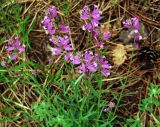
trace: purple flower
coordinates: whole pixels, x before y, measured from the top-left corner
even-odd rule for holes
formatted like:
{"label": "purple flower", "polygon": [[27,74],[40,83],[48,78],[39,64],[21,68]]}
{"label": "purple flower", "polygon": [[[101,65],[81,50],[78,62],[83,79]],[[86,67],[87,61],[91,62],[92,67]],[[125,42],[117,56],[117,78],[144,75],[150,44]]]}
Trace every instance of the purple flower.
{"label": "purple flower", "polygon": [[97,19],[98,21],[102,19],[102,17],[100,16],[102,13],[103,12],[99,10],[97,5],[94,5],[94,9],[92,13],[92,17],[93,19]]}
{"label": "purple flower", "polygon": [[61,25],[59,25],[59,30],[63,32],[68,34],[69,32],[69,26]]}
{"label": "purple flower", "polygon": [[97,39],[101,34],[101,32],[100,27],[97,27],[93,29],[93,36],[97,41]]}
{"label": "purple flower", "polygon": [[139,19],[135,17],[136,18],[131,19],[133,20],[133,23],[134,29],[139,29],[140,28],[140,24]]}
{"label": "purple flower", "polygon": [[73,64],[76,65],[81,63],[80,57],[78,56],[72,56],[71,59]]}
{"label": "purple flower", "polygon": [[96,41],[96,45],[101,48],[104,48],[104,43],[102,41],[98,41],[97,43]]}
{"label": "purple flower", "polygon": [[15,50],[15,47],[11,46],[5,46],[5,48],[7,51],[11,51]]}
{"label": "purple flower", "polygon": [[103,111],[106,113],[107,112],[116,106],[114,102],[109,102],[109,104],[108,105],[104,107]]}
{"label": "purple flower", "polygon": [[136,29],[133,30],[128,34],[132,37],[137,41],[139,41],[143,39],[138,30]]}
{"label": "purple flower", "polygon": [[105,32],[103,36],[103,40],[106,40],[110,38],[111,36],[110,32],[108,31],[106,32]]}
{"label": "purple flower", "polygon": [[97,19],[92,19],[91,23],[92,27],[93,28],[98,27],[99,23],[99,20]]}
{"label": "purple flower", "polygon": [[62,51],[62,49],[60,48],[54,48],[50,47],[50,49],[53,55],[59,55]]}
{"label": "purple flower", "polygon": [[128,29],[130,29],[132,25],[132,20],[131,19],[127,19],[127,20],[123,22],[124,27]]}
{"label": "purple flower", "polygon": [[[63,37],[56,35],[58,36],[53,37],[55,38],[48,39],[58,48],[55,48],[59,50],[56,50],[56,51],[60,51],[57,53],[61,53],[63,51],[61,50],[71,51],[72,50],[72,46],[69,40],[69,37],[67,36],[63,36]],[[55,54],[55,49],[54,52],[53,52],[55,56]],[[58,56],[59,54],[56,53]]]}
{"label": "purple flower", "polygon": [[79,63],[81,62],[77,63],[81,65],[78,67],[79,71],[79,73],[84,73],[86,76],[88,72],[92,72],[93,73],[99,71],[97,70],[101,70],[102,75],[107,76],[105,77],[109,76],[110,73],[109,72],[110,68],[111,70],[111,65],[109,64],[107,60],[105,60],[105,57],[103,57],[97,54],[93,54],[92,52],[87,51],[84,53],[85,54],[81,56],[81,61],[83,62]]}
{"label": "purple flower", "polygon": [[55,18],[57,15],[57,10],[55,6],[50,7],[52,8],[47,9],[46,14],[50,16],[51,19]]}
{"label": "purple flower", "polygon": [[67,52],[65,55],[65,60],[66,62],[70,62],[70,61],[72,57],[73,56],[71,52]]}
{"label": "purple flower", "polygon": [[88,6],[83,6],[85,7],[81,10],[80,11],[80,16],[81,14],[80,18],[84,20],[91,18],[90,17],[90,10]]}
{"label": "purple flower", "polygon": [[126,21],[123,22],[124,27],[128,29],[130,29],[132,27],[135,29],[139,29],[140,25],[139,19],[136,17],[135,18],[131,18],[126,20]]}
{"label": "purple flower", "polygon": [[86,63],[86,67],[87,67],[89,71],[94,72],[96,72],[98,68],[98,64],[94,61],[93,63]]}
{"label": "purple flower", "polygon": [[18,58],[18,54],[13,54],[9,55],[9,59],[10,57],[12,60],[16,60]]}
{"label": "purple flower", "polygon": [[42,25],[47,35],[48,34],[53,35],[55,33],[55,29],[52,23],[52,20],[47,16],[46,15],[42,21],[41,20],[41,25]]}
{"label": "purple flower", "polygon": [[8,46],[5,46],[5,49],[10,52],[11,51],[16,50],[20,52],[24,52],[25,50],[25,45],[23,44],[21,45],[18,37],[15,37],[11,38],[8,42]]}
{"label": "purple flower", "polygon": [[140,47],[139,43],[138,42],[135,46],[136,49],[139,49]]}
{"label": "purple flower", "polygon": [[102,13],[95,4],[94,7],[94,8],[92,12],[90,10],[88,6],[86,6],[81,10],[80,11],[80,18],[84,20],[85,20],[85,24],[83,25],[82,26],[83,31],[84,30],[88,30],[89,32],[94,30],[94,28],[98,27],[99,23],[99,21],[103,18],[100,16]]}
{"label": "purple flower", "polygon": [[87,62],[91,62],[92,61],[94,57],[92,52],[86,51],[84,55],[84,60],[87,64]]}
{"label": "purple flower", "polygon": [[90,32],[93,28],[91,23],[88,23],[82,26],[82,30],[88,30]]}
{"label": "purple flower", "polygon": [[72,50],[72,46],[69,40],[69,37],[68,36],[60,37],[59,35],[58,39],[59,37],[59,42],[58,42],[60,47],[66,50],[67,51],[71,51]]}
{"label": "purple flower", "polygon": [[87,71],[86,67],[84,63],[83,63],[77,68],[79,69],[79,73],[86,73]]}
{"label": "purple flower", "polygon": [[110,74],[108,70],[106,69],[102,69],[101,74],[102,72],[102,76],[103,75],[106,77],[108,77]]}

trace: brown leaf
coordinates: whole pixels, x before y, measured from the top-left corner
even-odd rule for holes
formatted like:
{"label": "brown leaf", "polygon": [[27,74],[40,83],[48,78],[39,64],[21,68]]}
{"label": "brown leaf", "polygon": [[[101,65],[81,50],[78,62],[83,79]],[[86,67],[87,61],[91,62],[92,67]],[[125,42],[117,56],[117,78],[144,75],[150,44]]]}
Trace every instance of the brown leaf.
{"label": "brown leaf", "polygon": [[121,66],[119,65],[123,64],[127,57],[126,58],[126,53],[127,53],[125,49],[124,45],[120,44],[118,44],[114,49],[112,52],[113,59],[113,63],[116,65]]}

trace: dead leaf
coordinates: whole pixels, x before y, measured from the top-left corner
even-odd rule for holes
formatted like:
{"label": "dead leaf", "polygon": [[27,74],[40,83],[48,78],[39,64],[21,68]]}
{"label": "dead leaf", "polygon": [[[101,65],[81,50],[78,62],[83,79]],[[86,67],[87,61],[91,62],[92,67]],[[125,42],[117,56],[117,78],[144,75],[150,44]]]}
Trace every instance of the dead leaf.
{"label": "dead leaf", "polygon": [[113,59],[113,63],[118,66],[122,65],[126,59],[127,58],[126,55],[127,53],[125,49],[125,46],[121,44],[118,44],[114,49],[112,52]]}

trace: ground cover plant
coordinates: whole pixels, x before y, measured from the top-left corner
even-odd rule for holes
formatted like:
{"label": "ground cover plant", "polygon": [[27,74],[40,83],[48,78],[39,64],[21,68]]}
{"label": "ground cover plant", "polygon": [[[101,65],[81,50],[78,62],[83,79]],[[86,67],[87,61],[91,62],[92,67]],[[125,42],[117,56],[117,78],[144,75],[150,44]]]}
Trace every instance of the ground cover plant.
{"label": "ground cover plant", "polygon": [[0,127],[81,127],[160,127],[160,31],[160,0],[90,0],[86,1],[82,0],[11,0],[7,1],[3,0],[0,3],[0,85]]}

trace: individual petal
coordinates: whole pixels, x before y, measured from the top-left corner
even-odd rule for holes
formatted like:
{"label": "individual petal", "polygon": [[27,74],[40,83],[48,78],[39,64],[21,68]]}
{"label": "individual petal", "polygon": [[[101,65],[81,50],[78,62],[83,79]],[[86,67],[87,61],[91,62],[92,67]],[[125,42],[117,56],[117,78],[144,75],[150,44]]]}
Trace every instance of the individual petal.
{"label": "individual petal", "polygon": [[143,39],[141,35],[140,34],[136,34],[134,37],[135,40],[138,41],[139,41]]}
{"label": "individual petal", "polygon": [[138,42],[135,46],[136,49],[139,49],[140,47],[139,43]]}
{"label": "individual petal", "polygon": [[42,26],[47,26],[51,21],[49,17],[47,16],[45,16],[43,20],[41,22]]}
{"label": "individual petal", "polygon": [[5,46],[5,48],[7,51],[11,51],[15,50],[15,47],[9,46]]}
{"label": "individual petal", "polygon": [[59,44],[60,42],[62,46],[68,45],[70,43],[69,38],[68,36],[60,37],[59,35]]}
{"label": "individual petal", "polygon": [[14,39],[14,41],[12,45],[16,48],[18,48],[20,46],[20,42],[18,37],[14,37],[13,41]]}

